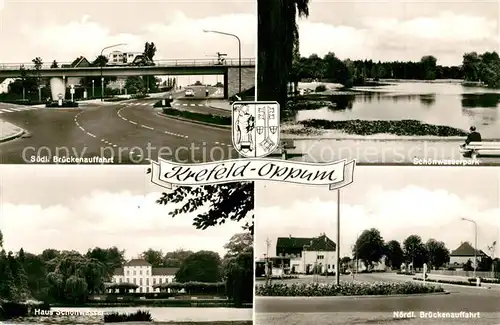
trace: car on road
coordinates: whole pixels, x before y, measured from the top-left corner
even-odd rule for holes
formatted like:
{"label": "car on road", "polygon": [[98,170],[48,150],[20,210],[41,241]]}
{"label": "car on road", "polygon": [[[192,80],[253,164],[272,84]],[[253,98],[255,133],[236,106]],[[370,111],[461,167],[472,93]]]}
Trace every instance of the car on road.
{"label": "car on road", "polygon": [[194,93],[193,89],[186,89],[185,92],[185,97],[194,97]]}

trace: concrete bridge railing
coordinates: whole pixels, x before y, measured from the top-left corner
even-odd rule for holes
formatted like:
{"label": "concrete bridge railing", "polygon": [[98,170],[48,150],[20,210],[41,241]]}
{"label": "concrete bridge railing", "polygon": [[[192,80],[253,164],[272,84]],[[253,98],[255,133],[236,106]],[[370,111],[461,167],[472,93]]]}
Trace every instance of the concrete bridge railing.
{"label": "concrete bridge railing", "polygon": [[[222,64],[216,59],[188,59],[166,60],[154,60],[154,67],[185,67],[208,66],[230,66],[235,67],[239,66],[239,58],[226,58],[224,64]],[[0,70],[20,70],[21,65],[28,70],[34,70],[36,66],[32,63],[0,63]],[[43,64],[40,69],[72,69],[70,68],[61,68],[62,65],[69,65],[72,63],[58,62],[58,68],[51,68],[52,63]],[[241,58],[241,66],[255,66],[255,58]],[[120,65],[106,65],[105,68],[107,69],[115,67],[117,68],[126,67],[136,67],[131,65],[122,64]],[[85,69],[85,67],[78,67],[75,69]],[[89,67],[89,69],[94,69],[97,67]],[[136,66],[141,67],[143,66]]]}

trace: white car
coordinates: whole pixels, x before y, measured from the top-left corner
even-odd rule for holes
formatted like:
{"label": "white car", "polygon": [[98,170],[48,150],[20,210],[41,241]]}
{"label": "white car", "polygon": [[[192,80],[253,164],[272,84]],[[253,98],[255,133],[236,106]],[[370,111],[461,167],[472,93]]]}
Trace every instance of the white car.
{"label": "white car", "polygon": [[194,91],[191,89],[186,89],[185,92],[185,97],[194,97]]}

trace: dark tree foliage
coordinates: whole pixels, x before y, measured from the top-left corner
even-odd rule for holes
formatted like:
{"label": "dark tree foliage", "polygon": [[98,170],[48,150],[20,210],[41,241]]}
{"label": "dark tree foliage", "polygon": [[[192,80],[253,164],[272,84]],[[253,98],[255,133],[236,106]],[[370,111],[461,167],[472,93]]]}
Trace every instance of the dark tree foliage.
{"label": "dark tree foliage", "polygon": [[182,207],[176,209],[169,214],[174,217],[180,214],[193,212],[202,207],[208,204],[210,209],[205,213],[200,213],[193,219],[193,225],[198,229],[206,230],[209,227],[223,224],[227,221],[239,221],[250,214],[253,220],[245,224],[244,229],[247,229],[252,235],[254,230],[253,218],[254,200],[254,182],[236,182],[219,185],[208,185],[197,187],[179,187],[170,193],[163,193],[161,198],[157,200],[157,204],[172,204],[183,203]]}

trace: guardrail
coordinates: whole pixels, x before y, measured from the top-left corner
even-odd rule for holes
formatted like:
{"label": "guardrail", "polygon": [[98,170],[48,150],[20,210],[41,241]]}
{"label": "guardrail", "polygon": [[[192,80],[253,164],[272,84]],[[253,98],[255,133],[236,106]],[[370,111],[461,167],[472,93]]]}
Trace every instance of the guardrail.
{"label": "guardrail", "polygon": [[[154,66],[146,66],[119,64],[109,64],[103,67],[107,69],[110,68],[135,67],[139,68],[150,67],[176,67],[211,66],[239,66],[239,58],[226,58],[222,64],[216,59],[203,59],[199,60],[195,59],[161,60],[154,60]],[[34,63],[0,63],[0,70],[20,70],[22,66],[25,70],[36,70]],[[58,63],[58,68],[52,67],[52,64],[44,64],[39,68],[43,70],[50,69],[72,69],[71,63]],[[255,58],[241,58],[241,66],[255,66]],[[95,66],[91,67],[76,67],[76,69],[94,68],[100,68],[100,66]]]}

